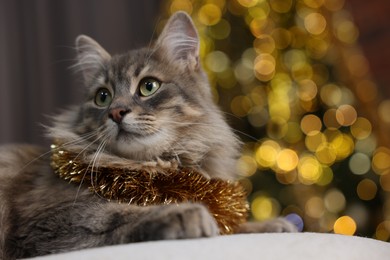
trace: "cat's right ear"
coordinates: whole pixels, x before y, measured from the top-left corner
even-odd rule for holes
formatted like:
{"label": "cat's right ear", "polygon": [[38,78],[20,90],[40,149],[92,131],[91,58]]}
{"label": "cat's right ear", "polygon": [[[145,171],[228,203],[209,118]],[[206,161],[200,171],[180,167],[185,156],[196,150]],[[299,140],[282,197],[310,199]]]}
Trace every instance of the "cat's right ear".
{"label": "cat's right ear", "polygon": [[157,41],[157,47],[162,48],[165,55],[168,59],[176,61],[184,67],[188,67],[194,70],[199,68],[199,37],[196,29],[189,15],[182,11],[177,12],[169,19]]}
{"label": "cat's right ear", "polygon": [[106,64],[111,58],[110,54],[94,40],[86,35],[81,35],[76,38],[76,42],[77,58],[78,62],[74,66],[76,70],[81,71],[87,83],[91,82],[92,79],[95,78],[97,73],[101,70],[106,68]]}

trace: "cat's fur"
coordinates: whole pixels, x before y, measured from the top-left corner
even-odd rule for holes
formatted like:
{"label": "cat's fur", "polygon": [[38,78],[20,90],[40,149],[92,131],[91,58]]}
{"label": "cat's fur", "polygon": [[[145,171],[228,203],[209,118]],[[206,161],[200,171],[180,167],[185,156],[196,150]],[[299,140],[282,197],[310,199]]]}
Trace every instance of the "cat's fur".
{"label": "cat's fur", "polygon": [[[66,149],[83,152],[85,159],[91,161],[91,167],[102,165],[128,164],[133,166],[157,168],[184,166],[194,168],[208,177],[227,179],[235,179],[236,161],[239,154],[239,142],[224,120],[219,109],[213,102],[207,78],[199,63],[199,42],[197,33],[191,20],[185,13],[178,12],[170,19],[154,45],[112,57],[90,37],[79,36],[76,41],[78,56],[77,68],[83,73],[86,90],[86,101],[80,106],[76,106],[53,118],[53,127],[49,128],[49,137],[63,142]],[[20,146],[5,146],[0,149],[0,255],[3,259],[34,256],[100,246],[149,240],[191,238],[215,236],[219,234],[218,226],[204,205],[185,203],[179,205],[145,206],[126,205],[108,201],[93,194],[89,190],[67,182],[57,177],[52,171],[48,156],[41,156],[46,152],[38,147],[24,145]],[[295,230],[292,224],[280,219],[266,223],[248,223],[241,228],[241,232],[278,232]],[[161,86],[153,95],[145,97],[140,94],[140,81],[149,77],[159,80]],[[112,96],[112,101],[100,107],[95,101],[96,95],[103,86]],[[107,101],[105,92],[100,101]]]}

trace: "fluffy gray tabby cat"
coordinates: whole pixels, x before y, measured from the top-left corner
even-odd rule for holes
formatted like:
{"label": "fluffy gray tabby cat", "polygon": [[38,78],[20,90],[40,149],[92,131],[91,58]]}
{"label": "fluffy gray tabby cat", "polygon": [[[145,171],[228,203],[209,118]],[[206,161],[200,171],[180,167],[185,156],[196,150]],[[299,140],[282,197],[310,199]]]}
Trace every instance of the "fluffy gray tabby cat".
{"label": "fluffy gray tabby cat", "polygon": [[[185,13],[179,12],[172,16],[154,45],[149,47],[131,51],[122,55],[111,56],[98,43],[86,36],[79,36],[76,41],[78,56],[77,68],[83,73],[87,96],[84,103],[68,110],[54,118],[48,136],[52,139],[66,140],[66,149],[90,151],[91,168],[106,164],[124,163],[152,167],[174,167],[179,166],[192,167],[206,176],[234,180],[236,160],[239,154],[239,142],[223,118],[220,111],[213,102],[208,80],[199,63],[199,39],[192,21]],[[92,193],[86,188],[66,182],[53,173],[48,156],[42,156],[45,151],[40,148],[26,145],[0,147],[0,258],[7,259],[35,256],[86,248],[151,240],[208,237],[220,235],[218,226],[204,205],[193,203],[185,203],[177,205],[139,206],[110,202]],[[296,230],[293,225],[281,218],[262,223],[247,223],[240,228],[240,232],[287,232]]]}

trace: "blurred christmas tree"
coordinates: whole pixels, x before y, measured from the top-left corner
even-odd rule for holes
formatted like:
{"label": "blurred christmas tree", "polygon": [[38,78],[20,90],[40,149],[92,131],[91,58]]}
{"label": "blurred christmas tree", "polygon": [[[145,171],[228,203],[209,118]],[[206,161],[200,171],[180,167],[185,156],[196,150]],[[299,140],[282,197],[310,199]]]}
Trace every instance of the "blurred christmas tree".
{"label": "blurred christmas tree", "polygon": [[378,89],[370,77],[369,67],[357,44],[358,31],[342,0],[172,0],[166,2],[164,12],[167,17],[178,10],[184,10],[192,16],[200,32],[202,62],[209,75],[216,99],[227,113],[227,118],[245,142],[242,156],[239,161],[238,170],[249,193],[253,219],[262,220],[292,213],[298,214],[304,221],[306,231],[333,232],[343,234],[355,234],[385,240],[390,239],[390,155],[389,142],[385,128],[389,122],[389,102],[379,100]]}

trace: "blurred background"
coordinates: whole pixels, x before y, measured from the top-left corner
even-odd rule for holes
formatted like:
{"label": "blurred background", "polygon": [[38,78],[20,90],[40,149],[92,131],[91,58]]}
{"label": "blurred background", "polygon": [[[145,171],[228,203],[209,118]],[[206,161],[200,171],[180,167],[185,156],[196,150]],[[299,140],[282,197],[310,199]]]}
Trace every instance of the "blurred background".
{"label": "blurred background", "polygon": [[200,34],[202,63],[209,75],[216,102],[222,107],[230,124],[244,142],[243,152],[237,169],[248,192],[252,210],[252,219],[263,220],[281,215],[296,214],[304,220],[304,231],[323,232],[365,236],[390,242],[390,48],[390,2],[382,0],[165,0],[125,1],[83,0],[42,0],[28,1],[0,0],[0,143],[18,142],[47,143],[42,136],[43,130],[41,125],[50,123],[46,117],[82,99],[82,82],[68,69],[74,62],[73,41],[78,34],[86,34],[94,38],[111,53],[118,53],[147,44],[160,32],[167,18],[176,11],[183,10],[192,16]]}

